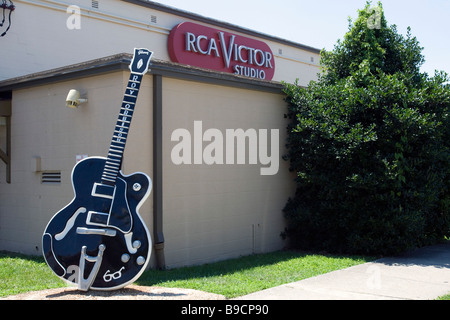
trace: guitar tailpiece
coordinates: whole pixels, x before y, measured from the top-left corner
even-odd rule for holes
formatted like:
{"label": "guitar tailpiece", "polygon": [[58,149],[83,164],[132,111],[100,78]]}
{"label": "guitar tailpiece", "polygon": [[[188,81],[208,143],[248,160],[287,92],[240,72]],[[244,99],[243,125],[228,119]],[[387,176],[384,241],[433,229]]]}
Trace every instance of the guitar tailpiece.
{"label": "guitar tailpiece", "polygon": [[[102,243],[99,247],[99,251],[97,257],[92,257],[86,254],[87,247],[85,246],[82,247],[81,252],[79,264],[78,285],[78,289],[82,291],[88,291],[90,288],[93,282],[96,277],[101,265],[104,250],[107,248]],[[95,262],[95,263],[87,279],[84,279],[84,275],[85,263],[86,261],[91,262]]]}

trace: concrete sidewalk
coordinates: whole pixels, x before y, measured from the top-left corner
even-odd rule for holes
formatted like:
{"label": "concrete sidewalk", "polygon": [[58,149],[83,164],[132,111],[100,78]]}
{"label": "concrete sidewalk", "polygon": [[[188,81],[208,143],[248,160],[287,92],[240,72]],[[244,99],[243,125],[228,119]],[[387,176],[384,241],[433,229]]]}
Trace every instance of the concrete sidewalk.
{"label": "concrete sidewalk", "polygon": [[385,258],[371,262],[296,282],[268,289],[240,297],[235,300],[402,300],[406,299],[419,300],[435,299],[440,296],[450,293],[450,241],[443,244],[422,248],[395,258]]}

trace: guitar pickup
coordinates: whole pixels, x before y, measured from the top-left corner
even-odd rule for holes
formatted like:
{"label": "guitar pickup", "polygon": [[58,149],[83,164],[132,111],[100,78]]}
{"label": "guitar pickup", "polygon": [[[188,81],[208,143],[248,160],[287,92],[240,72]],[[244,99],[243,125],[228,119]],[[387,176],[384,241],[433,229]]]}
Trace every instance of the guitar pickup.
{"label": "guitar pickup", "polygon": [[94,183],[91,195],[95,197],[99,197],[109,199],[113,199],[115,190],[115,187],[99,183]]}
{"label": "guitar pickup", "polygon": [[93,211],[89,211],[87,215],[86,222],[87,225],[91,225],[104,226],[104,227],[108,225],[109,214],[100,212]]}

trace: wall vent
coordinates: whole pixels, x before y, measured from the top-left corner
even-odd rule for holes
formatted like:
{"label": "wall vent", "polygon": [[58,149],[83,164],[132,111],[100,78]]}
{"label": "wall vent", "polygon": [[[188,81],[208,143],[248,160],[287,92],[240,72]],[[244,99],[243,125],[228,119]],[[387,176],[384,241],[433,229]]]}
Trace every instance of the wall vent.
{"label": "wall vent", "polygon": [[50,184],[61,183],[61,171],[44,171],[42,172],[41,173],[41,183],[44,184]]}
{"label": "wall vent", "polygon": [[99,7],[99,1],[97,0],[92,0],[91,4],[92,8],[98,9]]}
{"label": "wall vent", "polygon": [[151,15],[151,23],[157,23],[157,16],[153,15]]}

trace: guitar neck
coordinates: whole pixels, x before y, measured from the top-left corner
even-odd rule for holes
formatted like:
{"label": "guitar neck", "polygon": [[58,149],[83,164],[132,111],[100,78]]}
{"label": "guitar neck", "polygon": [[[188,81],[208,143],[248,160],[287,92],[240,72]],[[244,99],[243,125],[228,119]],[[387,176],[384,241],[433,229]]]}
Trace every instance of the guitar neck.
{"label": "guitar neck", "polygon": [[102,176],[102,184],[115,185],[117,177],[122,165],[123,156],[131,122],[133,115],[143,75],[139,74],[131,73],[124,96],[117,122],[116,123],[109,149],[106,162]]}

